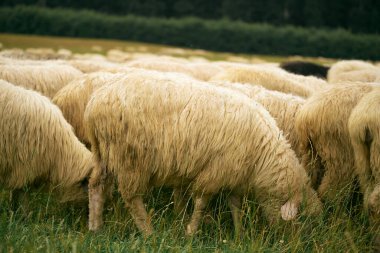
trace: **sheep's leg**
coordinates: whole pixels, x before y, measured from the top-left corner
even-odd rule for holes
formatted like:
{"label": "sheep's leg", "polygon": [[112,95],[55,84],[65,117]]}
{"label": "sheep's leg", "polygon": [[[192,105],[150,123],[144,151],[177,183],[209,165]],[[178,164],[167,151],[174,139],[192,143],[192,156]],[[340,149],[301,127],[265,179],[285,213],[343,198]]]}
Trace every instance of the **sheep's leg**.
{"label": "sheep's leg", "polygon": [[234,224],[235,231],[235,235],[237,238],[239,237],[243,234],[242,231],[242,221],[243,211],[242,213],[241,207],[242,205],[240,196],[238,196],[233,194],[229,196],[228,201],[229,206],[231,210],[233,220]]}
{"label": "sheep's leg", "polygon": [[107,175],[106,170],[104,166],[97,165],[93,173],[90,178],[89,183],[89,230],[94,231],[99,230],[103,224],[103,212],[104,204],[106,196],[105,195],[105,191],[107,183]]}
{"label": "sheep's leg", "polygon": [[134,219],[135,223],[138,228],[145,236],[150,236],[153,232],[153,227],[152,227],[150,219],[144,206],[143,200],[142,197],[138,196],[133,198],[128,201],[125,201],[126,205],[126,206],[129,210],[133,219]]}
{"label": "sheep's leg", "polygon": [[179,215],[180,214],[186,214],[187,200],[188,197],[185,191],[181,188],[174,188],[173,192],[174,202],[174,210],[175,214]]}
{"label": "sheep's leg", "polygon": [[323,178],[322,179],[321,183],[318,188],[318,194],[322,199],[332,201],[336,199],[342,200],[351,194],[352,189],[344,189],[350,181],[349,175],[342,173],[337,173],[341,171],[344,172],[349,171],[349,168],[342,168],[338,171],[332,166],[326,166],[326,170]]}
{"label": "sheep's leg", "polygon": [[187,225],[186,232],[187,235],[190,236],[194,235],[198,228],[201,217],[202,218],[204,210],[207,205],[208,201],[209,201],[210,197],[209,195],[201,195],[203,196],[199,196],[195,197],[195,199],[194,210],[189,224]]}
{"label": "sheep's leg", "polygon": [[23,216],[27,216],[30,210],[29,202],[27,192],[23,189],[15,189],[11,191],[11,197],[10,195],[11,201],[11,210],[16,211],[19,209],[22,212]]}

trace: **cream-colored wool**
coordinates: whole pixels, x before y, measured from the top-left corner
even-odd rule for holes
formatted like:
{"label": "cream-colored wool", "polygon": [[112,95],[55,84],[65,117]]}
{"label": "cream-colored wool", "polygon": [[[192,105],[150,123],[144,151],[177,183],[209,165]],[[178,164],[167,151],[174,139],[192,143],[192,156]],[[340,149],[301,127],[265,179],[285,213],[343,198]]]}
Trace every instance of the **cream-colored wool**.
{"label": "cream-colored wool", "polygon": [[192,68],[194,71],[196,76],[194,76],[195,78],[200,80],[207,81],[212,77],[219,73],[223,71],[223,68],[211,63],[205,62],[202,63],[200,62],[196,63],[191,63],[187,65]]}
{"label": "cream-colored wool", "polygon": [[19,189],[27,185],[40,182],[47,182],[53,190],[63,193],[61,201],[78,200],[84,200],[87,196],[80,183],[89,175],[94,165],[91,152],[84,147],[75,136],[70,125],[65,120],[60,110],[45,97],[36,92],[25,89],[0,80],[0,153],[0,185],[10,189]]}
{"label": "cream-colored wool", "polygon": [[[364,74],[366,71],[359,72],[362,70],[369,70],[370,73],[372,69],[373,70],[378,70],[378,68],[371,63],[358,60],[342,60],[344,61],[339,61],[331,66],[328,72],[327,79],[329,83],[337,83],[349,81],[358,81],[367,82],[369,73]],[[354,71],[358,74],[348,74]],[[358,76],[356,76],[360,73],[363,73]]]}
{"label": "cream-colored wool", "polygon": [[103,71],[108,68],[115,68],[120,66],[120,64],[114,63],[104,60],[81,60],[77,59],[75,60],[71,60],[67,63],[85,73],[89,73],[99,71]]}
{"label": "cream-colored wool", "polygon": [[306,102],[303,98],[296,96],[275,91],[268,90],[260,86],[254,86],[246,84],[223,82],[219,81],[215,81],[210,83],[218,86],[228,88],[237,91],[241,92],[262,105],[271,115],[275,119],[278,126],[283,132],[285,136],[290,143],[292,148],[296,153],[298,158],[301,158],[302,156],[299,149],[299,140],[295,131],[295,118],[297,113],[302,106]]}
{"label": "cream-colored wool", "polygon": [[175,72],[185,74],[199,80],[206,81],[210,79],[210,78],[223,70],[222,68],[214,64],[208,63],[192,63],[186,60],[178,60],[165,57],[157,57],[155,58],[146,58],[130,61],[126,66],[132,67],[158,71],[163,72]]}
{"label": "cream-colored wool", "polygon": [[165,73],[147,75],[146,73],[134,73],[114,84],[100,88],[93,95],[85,110],[85,124],[94,154],[99,161],[90,180],[90,218],[89,225],[91,230],[97,230],[102,224],[102,208],[104,201],[104,181],[109,173],[116,176],[121,194],[139,229],[148,235],[152,230],[142,199],[148,189],[164,185],[169,187],[189,189],[195,201],[195,209],[190,223],[187,227],[187,233],[192,234],[196,231],[204,208],[209,198],[223,189],[231,190],[230,206],[232,210],[235,227],[239,229],[239,205],[242,195],[253,193],[258,202],[263,206],[264,213],[271,222],[277,221],[280,215],[285,219],[294,219],[301,201],[305,200],[307,214],[318,213],[322,205],[309,185],[308,177],[272,117],[262,106],[243,95],[230,90],[213,86],[191,79],[171,77]]}
{"label": "cream-colored wool", "polygon": [[252,85],[260,85],[267,89],[272,90],[288,93],[299,96],[304,97],[308,97],[317,91],[323,88],[320,85],[321,82],[315,83],[315,79],[318,78],[302,77],[288,73],[285,71],[278,68],[273,67],[259,66],[252,66],[248,67],[231,67],[211,78],[210,81],[225,81],[241,83],[248,83]]}
{"label": "cream-colored wool", "polygon": [[338,74],[336,74],[333,79],[332,77],[330,80],[331,83],[340,82],[366,82],[370,83],[375,82],[380,79],[380,68],[371,68],[369,69],[365,69],[355,70]]}
{"label": "cream-colored wool", "polygon": [[110,84],[115,80],[122,77],[122,74],[115,74],[104,72],[95,72],[97,73],[86,74],[76,79],[75,79],[59,91],[57,93],[51,101],[58,106],[61,110],[66,120],[73,126],[75,133],[79,140],[89,146],[89,141],[86,136],[83,122],[84,112],[88,102],[93,92],[104,85]]}
{"label": "cream-colored wool", "polygon": [[303,154],[302,163],[311,176],[313,187],[317,189],[320,196],[326,199],[334,199],[342,197],[349,192],[342,192],[345,187],[352,182],[355,176],[354,169],[354,154],[349,135],[347,124],[352,110],[363,96],[374,88],[372,85],[363,83],[353,83],[351,84],[343,84],[331,86],[324,91],[317,93],[308,99],[296,116],[295,126],[300,143],[300,150]]}
{"label": "cream-colored wool", "polygon": [[127,66],[137,68],[145,69],[150,70],[154,70],[162,72],[175,72],[185,74],[189,76],[197,78],[196,75],[196,71],[186,64],[176,62],[172,61],[167,61],[159,59],[152,59],[149,58],[145,59],[141,59],[132,61],[126,64]]}
{"label": "cream-colored wool", "polygon": [[37,91],[46,96],[52,98],[58,90],[59,90],[67,84],[72,80],[82,75],[82,72],[78,70],[73,67],[62,64],[55,64],[29,65],[7,64],[5,65],[0,65],[0,78],[13,84],[29,89]]}
{"label": "cream-colored wool", "polygon": [[356,172],[358,176],[361,188],[364,195],[364,206],[374,218],[380,221],[380,109],[380,87],[378,87],[364,96],[353,110],[349,119],[348,124],[349,131],[354,151],[355,156]]}

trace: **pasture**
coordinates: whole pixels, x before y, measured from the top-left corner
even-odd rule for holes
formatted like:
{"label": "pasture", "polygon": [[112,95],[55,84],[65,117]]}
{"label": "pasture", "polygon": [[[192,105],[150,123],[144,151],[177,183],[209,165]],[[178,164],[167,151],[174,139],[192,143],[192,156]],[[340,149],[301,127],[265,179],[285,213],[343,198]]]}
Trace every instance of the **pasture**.
{"label": "pasture", "polygon": [[[245,199],[243,205],[244,214],[243,219],[244,231],[241,236],[235,238],[231,216],[226,199],[227,191],[214,198],[208,207],[209,212],[202,223],[200,231],[192,238],[186,237],[184,231],[189,218],[187,215],[175,215],[173,211],[173,196],[170,189],[162,188],[155,189],[148,194],[145,200],[146,208],[152,219],[154,234],[147,238],[140,234],[124,205],[119,194],[115,192],[112,200],[106,203],[104,215],[104,227],[98,232],[88,232],[88,202],[59,204],[53,195],[32,186],[24,189],[28,192],[26,204],[22,206],[14,205],[10,191],[0,189],[0,252],[372,252],[376,236],[380,236],[380,228],[370,223],[368,217],[361,212],[362,204],[362,197],[359,193],[352,198],[337,202],[333,200],[325,203],[322,214],[316,217],[300,217],[295,221],[283,222],[276,226],[272,226],[261,217],[259,204],[251,199]],[[97,55],[109,58],[117,54],[131,58],[143,55],[162,55],[202,61],[222,61],[246,63],[276,63],[292,60],[304,60],[331,65],[337,59],[298,57],[280,57],[256,55],[240,55],[179,48],[142,43],[95,39],[80,39],[4,34],[0,34],[0,50],[7,50],[17,48],[25,50],[29,48],[67,49],[71,51],[70,57],[80,57],[80,55]]]}

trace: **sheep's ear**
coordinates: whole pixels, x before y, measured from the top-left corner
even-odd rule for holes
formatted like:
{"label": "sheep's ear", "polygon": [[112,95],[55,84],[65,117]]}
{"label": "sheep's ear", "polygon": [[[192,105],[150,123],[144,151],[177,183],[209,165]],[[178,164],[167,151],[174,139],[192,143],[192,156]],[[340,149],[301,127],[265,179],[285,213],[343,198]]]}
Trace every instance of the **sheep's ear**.
{"label": "sheep's ear", "polygon": [[295,203],[289,200],[281,207],[281,215],[282,219],[287,221],[295,219],[298,213],[298,205]]}

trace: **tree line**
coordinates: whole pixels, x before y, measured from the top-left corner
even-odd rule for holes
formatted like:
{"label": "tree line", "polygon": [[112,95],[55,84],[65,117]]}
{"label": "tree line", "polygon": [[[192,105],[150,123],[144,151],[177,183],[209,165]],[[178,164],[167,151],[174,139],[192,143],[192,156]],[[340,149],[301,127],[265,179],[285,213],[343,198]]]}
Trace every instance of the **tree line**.
{"label": "tree line", "polygon": [[292,25],[306,27],[329,28],[343,28],[356,33],[380,33],[380,0],[334,0],[221,0],[219,1],[211,0],[114,0],[110,1],[100,0],[1,0],[0,6],[31,5],[54,8],[59,7],[78,9],[87,9],[115,15],[127,15],[131,14],[140,16],[174,18],[192,16],[199,17],[205,19],[219,19],[224,18],[234,20],[240,20],[245,22],[266,23],[277,25]]}

